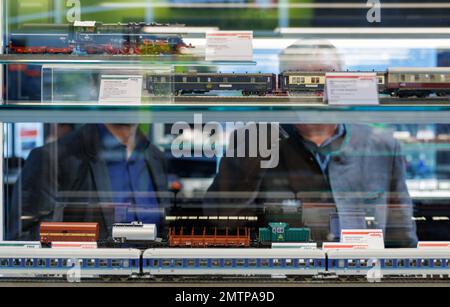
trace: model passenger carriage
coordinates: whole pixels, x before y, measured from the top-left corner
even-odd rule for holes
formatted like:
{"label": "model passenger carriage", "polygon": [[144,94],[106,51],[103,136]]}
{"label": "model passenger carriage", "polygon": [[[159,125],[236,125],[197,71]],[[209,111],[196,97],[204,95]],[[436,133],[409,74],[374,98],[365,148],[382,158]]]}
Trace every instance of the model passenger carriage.
{"label": "model passenger carriage", "polygon": [[213,91],[240,91],[244,96],[257,95],[262,96],[274,92],[276,88],[276,74],[258,74],[236,73],[225,74],[219,73],[178,73],[172,76],[168,75],[147,75],[147,89],[150,94],[157,94],[172,86],[174,91],[175,95],[190,94],[201,94]]}
{"label": "model passenger carriage", "polygon": [[231,276],[264,276],[279,275],[294,276],[317,275],[326,270],[326,257],[324,252],[320,250],[276,249],[158,249],[152,249],[144,252],[143,257],[143,273],[152,276],[202,276],[206,275]]}
{"label": "model passenger carriage", "polygon": [[450,68],[446,67],[440,68],[392,68],[388,70],[387,75],[388,83],[387,81],[386,92],[393,96],[406,97],[414,96],[421,97],[425,97],[431,94],[435,94],[439,96],[445,96],[450,94]]}
{"label": "model passenger carriage", "polygon": [[430,276],[450,276],[450,250],[400,249],[386,249],[384,250],[332,250],[327,252],[328,264],[328,271],[339,276],[367,276],[372,271],[380,277],[399,276],[419,277]]}
{"label": "model passenger carriage", "polygon": [[63,277],[72,274],[81,278],[96,278],[117,276],[128,278],[140,275],[140,263],[141,251],[132,249],[69,249],[19,248],[0,248],[0,276],[12,278],[26,278]]}

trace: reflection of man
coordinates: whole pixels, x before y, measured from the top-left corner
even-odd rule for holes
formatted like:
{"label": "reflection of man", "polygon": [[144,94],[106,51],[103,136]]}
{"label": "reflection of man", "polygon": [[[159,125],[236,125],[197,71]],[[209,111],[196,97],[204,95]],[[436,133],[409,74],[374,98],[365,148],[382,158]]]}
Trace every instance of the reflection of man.
{"label": "reflection of man", "polygon": [[[303,204],[302,220],[296,226],[306,226],[312,228],[313,240],[322,241],[338,238],[340,229],[375,227],[384,229],[387,246],[414,246],[416,242],[415,226],[412,220],[412,206],[405,182],[405,170],[399,144],[389,135],[376,132],[367,126],[355,125],[313,125],[299,124],[297,125],[283,125],[279,147],[280,164],[274,168],[266,170],[260,167],[260,158],[222,158],[219,172],[208,192],[207,199],[217,201],[221,199],[228,204],[247,206],[255,203],[266,204],[285,197]],[[331,45],[298,45],[287,49],[281,57],[281,69],[286,71],[290,67],[297,70],[319,70],[321,63],[325,63],[323,69],[340,69],[336,50]],[[267,222],[278,222],[279,214],[273,217]],[[239,192],[235,197],[226,192]],[[308,206],[312,203],[317,205]]]}
{"label": "reflection of man", "polygon": [[[76,222],[100,222],[102,237],[109,237],[112,223],[139,221],[159,224],[162,217],[160,207],[163,200],[159,197],[167,188],[167,170],[163,155],[138,129],[137,125],[115,125],[85,125],[79,130],[55,142],[34,150],[30,155],[15,187],[12,208],[21,208],[24,234],[25,239],[37,239],[39,234],[37,228],[40,221],[62,221],[64,207],[80,205]],[[19,234],[21,226],[14,227],[11,223],[9,231],[12,239]]]}

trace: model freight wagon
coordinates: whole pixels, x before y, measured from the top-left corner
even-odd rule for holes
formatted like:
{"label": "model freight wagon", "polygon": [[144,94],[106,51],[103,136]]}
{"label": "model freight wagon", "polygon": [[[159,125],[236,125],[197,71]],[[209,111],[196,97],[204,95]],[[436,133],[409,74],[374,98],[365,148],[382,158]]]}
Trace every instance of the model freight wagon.
{"label": "model freight wagon", "polygon": [[290,228],[287,223],[269,223],[268,227],[259,229],[259,243],[262,245],[269,245],[273,243],[293,243],[310,242],[311,233],[309,228]]}
{"label": "model freight wagon", "polygon": [[97,242],[99,238],[99,227],[98,223],[74,223],[52,222],[42,222],[40,226],[40,240],[42,244],[48,245],[54,242]]}

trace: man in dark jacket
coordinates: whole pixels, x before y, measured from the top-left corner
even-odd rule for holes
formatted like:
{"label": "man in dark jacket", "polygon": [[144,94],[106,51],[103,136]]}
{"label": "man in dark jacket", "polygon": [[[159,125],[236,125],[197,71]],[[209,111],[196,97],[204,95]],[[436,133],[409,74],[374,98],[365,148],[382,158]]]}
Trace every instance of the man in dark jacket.
{"label": "man in dark jacket", "polygon": [[[261,157],[251,158],[226,157],[222,159],[218,173],[206,197],[208,214],[223,214],[238,216],[252,208],[260,211],[273,204],[283,207],[297,203],[303,214],[293,226],[311,227],[313,240],[321,242],[336,239],[340,232],[333,233],[333,218],[335,214],[338,229],[365,228],[369,227],[384,229],[386,246],[400,246],[413,247],[417,242],[415,224],[412,219],[412,204],[405,182],[405,167],[399,144],[389,135],[377,132],[366,126],[354,125],[335,125],[326,141],[319,146],[305,136],[304,128],[319,131],[329,128],[334,125],[312,125],[307,128],[303,125],[285,125],[280,128],[283,135],[279,141],[279,164],[272,168],[261,168]],[[266,216],[267,222],[278,222],[280,213],[274,215],[273,220]]]}
{"label": "man in dark jacket", "polygon": [[65,210],[69,207],[76,210],[77,222],[99,222],[101,238],[111,237],[111,226],[117,222],[126,222],[139,221],[160,224],[164,214],[163,205],[167,200],[167,168],[163,153],[148,141],[146,137],[139,131],[137,125],[86,125],[77,131],[57,141],[32,151],[15,186],[11,207],[15,212],[11,213],[8,225],[8,238],[38,239],[39,235],[38,227],[41,221],[65,221]]}

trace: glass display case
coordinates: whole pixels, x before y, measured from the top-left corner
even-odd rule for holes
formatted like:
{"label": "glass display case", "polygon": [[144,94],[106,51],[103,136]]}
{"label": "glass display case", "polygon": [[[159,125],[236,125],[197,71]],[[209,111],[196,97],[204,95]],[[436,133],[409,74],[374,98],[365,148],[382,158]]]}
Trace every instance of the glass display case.
{"label": "glass display case", "polygon": [[2,155],[0,166],[0,282],[25,277],[41,282],[43,276],[65,281],[126,279],[153,284],[163,281],[229,282],[237,279],[248,285],[282,280],[289,284],[351,280],[388,282],[400,277],[413,282],[437,281],[448,284],[450,264],[450,6],[443,1],[402,3],[395,1],[351,1],[339,2],[290,0],[264,1],[119,1],[2,0],[0,140]]}

